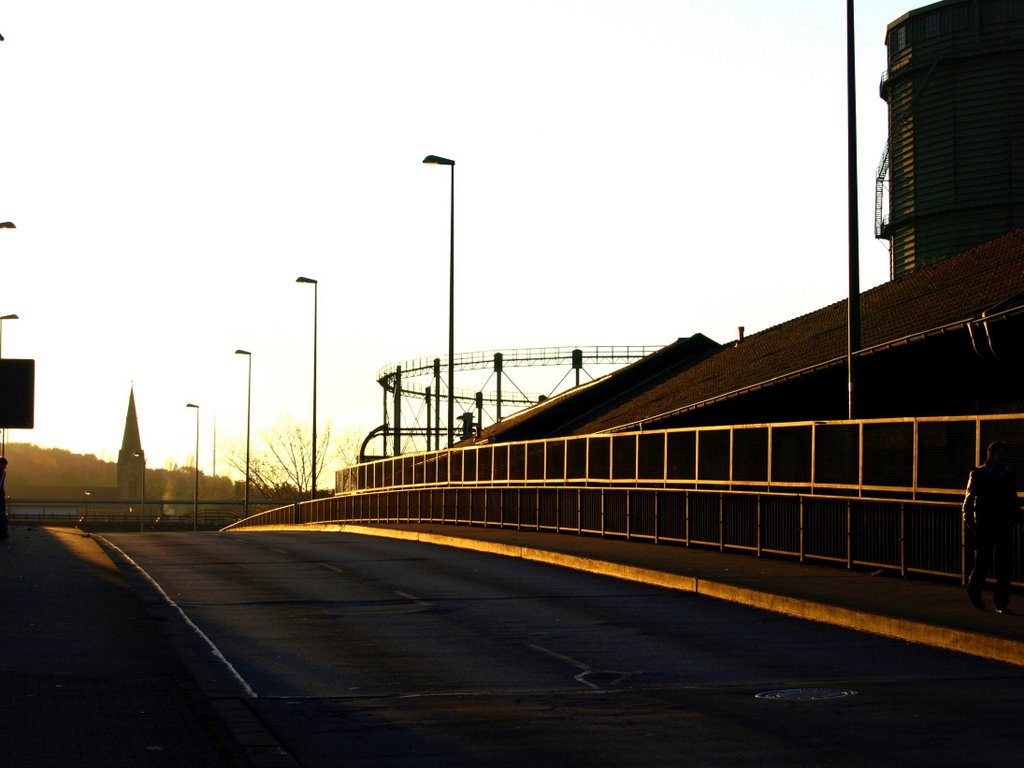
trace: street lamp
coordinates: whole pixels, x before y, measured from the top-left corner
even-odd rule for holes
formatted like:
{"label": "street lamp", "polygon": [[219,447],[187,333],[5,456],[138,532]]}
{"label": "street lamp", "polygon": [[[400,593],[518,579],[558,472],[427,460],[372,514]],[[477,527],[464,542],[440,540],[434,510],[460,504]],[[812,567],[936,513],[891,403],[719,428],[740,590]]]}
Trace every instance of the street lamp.
{"label": "street lamp", "polygon": [[19,319],[19,316],[16,314],[7,314],[0,317],[0,357],[2,357],[2,326],[4,320],[10,320]]}
{"label": "street lamp", "polygon": [[199,405],[191,403],[187,403],[186,408],[195,408],[196,416],[196,444],[194,462],[194,493],[193,516],[193,532],[197,532],[198,514],[198,488],[199,484],[198,477],[199,430]]}
{"label": "street lamp", "polygon": [[[18,314],[7,314],[0,317],[0,358],[2,358],[2,329],[4,320],[10,320],[19,319]],[[0,456],[5,456],[6,440],[6,429],[0,429]],[[9,222],[3,222],[0,227],[10,224],[11,228],[14,225]]]}
{"label": "street lamp", "polygon": [[316,436],[317,372],[317,308],[318,280],[300,276],[296,279],[297,283],[313,284],[314,290],[314,314],[313,337],[313,377],[312,410],[311,483],[311,490],[310,499],[315,501],[316,493],[316,483],[317,475],[316,452],[317,443]]}
{"label": "street lamp", "polygon": [[249,517],[250,485],[250,435],[251,413],[251,389],[252,357],[251,352],[241,349],[237,349],[234,354],[247,356],[248,362],[247,414],[246,449],[245,483],[244,496],[244,517]]}
{"label": "street lamp", "polygon": [[454,294],[454,171],[455,161],[434,155],[429,155],[423,160],[423,164],[440,165],[448,165],[451,169],[450,232],[449,321],[448,358],[449,369],[448,376],[447,425],[447,436],[449,448],[453,443],[454,399]]}
{"label": "street lamp", "polygon": [[146,470],[145,457],[143,452],[133,452],[132,456],[136,458],[140,458],[142,462],[141,491],[141,510],[139,518],[139,529],[140,533],[144,531],[144,515],[146,499],[145,490],[145,480]]}

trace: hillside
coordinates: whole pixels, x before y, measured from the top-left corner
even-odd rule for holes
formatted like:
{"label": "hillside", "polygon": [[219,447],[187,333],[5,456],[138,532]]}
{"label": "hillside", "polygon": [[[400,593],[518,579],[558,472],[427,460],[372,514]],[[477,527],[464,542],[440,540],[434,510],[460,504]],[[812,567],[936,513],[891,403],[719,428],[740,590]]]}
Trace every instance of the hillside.
{"label": "hillside", "polygon": [[[44,448],[28,443],[9,443],[6,447],[6,456],[9,462],[6,492],[11,498],[34,499],[80,498],[86,489],[92,491],[98,496],[110,498],[116,493],[117,479],[117,463],[103,460],[92,454],[78,454],[59,448]],[[189,498],[193,495],[194,480],[191,468],[160,469],[154,468],[146,470],[146,497],[159,498]],[[224,477],[209,477],[200,472],[200,496],[205,499],[238,499],[243,497],[243,484]]]}

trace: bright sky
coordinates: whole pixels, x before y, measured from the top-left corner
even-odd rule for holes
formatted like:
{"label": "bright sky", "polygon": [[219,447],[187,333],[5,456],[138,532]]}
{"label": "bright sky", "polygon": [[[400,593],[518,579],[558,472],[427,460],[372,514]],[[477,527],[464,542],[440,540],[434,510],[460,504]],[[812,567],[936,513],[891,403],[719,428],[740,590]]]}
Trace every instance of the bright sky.
{"label": "bright sky", "polygon": [[[518,347],[664,344],[699,331],[722,343],[761,330],[844,298],[847,291],[846,3],[841,0],[269,0],[92,0],[8,0],[0,17],[3,118],[0,122],[0,220],[15,221],[17,230],[0,230],[0,313],[21,316],[2,325],[2,354],[36,360],[35,430],[8,432],[8,438],[116,458],[133,381],[148,465],[191,464],[195,442],[194,402],[200,405],[200,467],[210,472],[215,415],[219,460],[245,436],[246,361],[235,349],[253,352],[252,427],[254,436],[283,418],[309,423],[312,385],[313,288],[294,283],[300,274],[319,280],[318,423],[365,432],[382,422],[382,395],[374,374],[385,365],[447,351],[449,171],[420,162],[430,153],[456,160],[456,352]],[[873,237],[874,173],[885,143],[886,110],[878,94],[887,24],[921,3],[911,0],[857,1],[861,288],[888,280],[888,250]]]}

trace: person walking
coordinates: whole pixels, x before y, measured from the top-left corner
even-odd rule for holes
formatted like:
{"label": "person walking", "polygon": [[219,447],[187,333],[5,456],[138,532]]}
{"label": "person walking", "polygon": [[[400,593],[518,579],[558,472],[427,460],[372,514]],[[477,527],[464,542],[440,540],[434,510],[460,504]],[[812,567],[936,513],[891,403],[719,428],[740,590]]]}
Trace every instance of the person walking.
{"label": "person walking", "polygon": [[6,512],[6,496],[5,483],[8,460],[4,457],[0,457],[0,540],[5,540],[9,538],[8,524],[8,520]]}
{"label": "person walking", "polygon": [[1020,522],[1020,504],[1018,499],[1015,474],[1008,466],[1008,445],[999,439],[988,446],[985,463],[971,471],[962,510],[965,527],[973,534],[974,567],[965,586],[971,604],[980,611],[986,608],[981,596],[990,567],[993,567],[996,583],[993,596],[996,613],[1011,613],[1008,607],[1012,572],[1012,537],[1014,525]]}

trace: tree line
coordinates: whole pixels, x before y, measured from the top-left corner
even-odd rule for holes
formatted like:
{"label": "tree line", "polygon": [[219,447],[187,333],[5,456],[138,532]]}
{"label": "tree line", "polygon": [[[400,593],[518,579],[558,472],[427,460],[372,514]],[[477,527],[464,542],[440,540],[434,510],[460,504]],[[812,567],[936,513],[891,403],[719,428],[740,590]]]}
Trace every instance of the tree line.
{"label": "tree line", "polygon": [[[10,462],[6,490],[9,497],[27,499],[60,498],[78,498],[86,492],[117,487],[117,463],[99,458],[94,454],[75,453],[61,448],[47,448],[28,443],[7,443],[6,455]],[[306,430],[291,422],[283,422],[260,434],[249,456],[250,498],[257,499],[288,501],[309,496],[311,453]],[[317,440],[317,491],[330,493],[334,486],[334,470],[355,463],[360,442],[359,432],[348,429],[339,440],[333,437],[329,423]],[[233,470],[234,477],[199,472],[199,497],[210,500],[231,500],[244,498],[246,459],[245,446],[232,444],[227,451],[226,465]],[[195,477],[193,467],[171,465],[164,468],[146,467],[146,499],[190,499],[194,492]]]}

